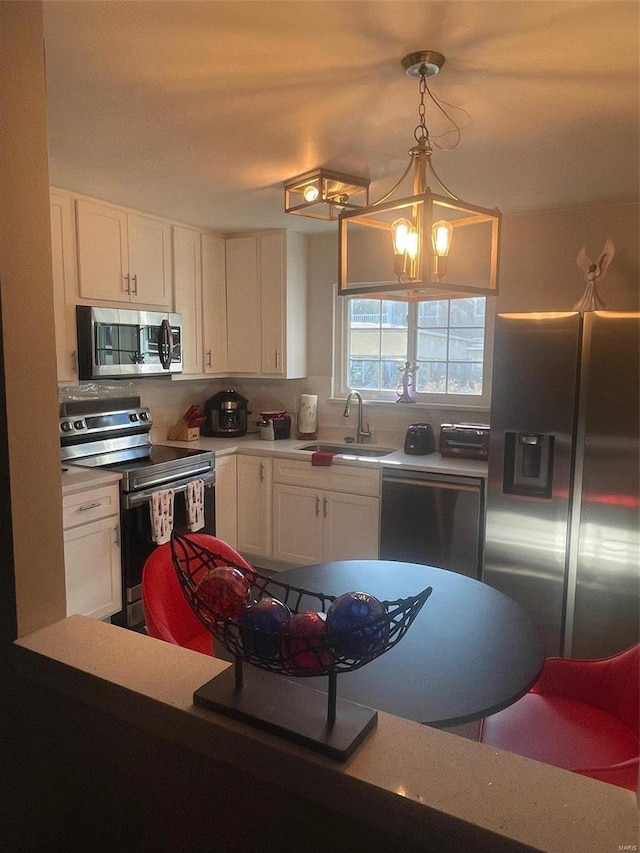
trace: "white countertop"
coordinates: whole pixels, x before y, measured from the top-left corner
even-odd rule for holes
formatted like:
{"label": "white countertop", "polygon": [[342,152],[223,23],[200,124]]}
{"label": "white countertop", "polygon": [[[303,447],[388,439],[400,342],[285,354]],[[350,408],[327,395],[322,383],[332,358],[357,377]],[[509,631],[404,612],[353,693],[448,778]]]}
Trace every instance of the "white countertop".
{"label": "white countertop", "polygon": [[[442,457],[438,451],[424,456],[409,455],[400,450],[395,450],[387,456],[374,458],[362,457],[356,461],[338,456],[334,457],[332,464],[338,465],[349,464],[378,468],[398,468],[433,473],[462,476],[468,476],[486,479],[488,467],[486,462],[478,460]],[[307,460],[311,466],[311,452],[299,449],[310,444],[341,444],[330,439],[319,439],[315,441],[303,441],[295,439],[285,439],[274,441],[265,441],[250,435],[239,438],[210,438],[202,437],[192,442],[164,441],[157,441],[156,444],[187,447],[193,449],[213,450],[218,457],[237,452],[249,455],[266,455]],[[352,444],[353,453],[357,455],[358,445]],[[363,445],[363,447],[376,447],[376,445]]]}
{"label": "white countertop", "polygon": [[62,490],[63,496],[103,486],[110,485],[117,482],[121,479],[121,474],[104,469],[78,466],[63,462],[61,466],[62,468]]}

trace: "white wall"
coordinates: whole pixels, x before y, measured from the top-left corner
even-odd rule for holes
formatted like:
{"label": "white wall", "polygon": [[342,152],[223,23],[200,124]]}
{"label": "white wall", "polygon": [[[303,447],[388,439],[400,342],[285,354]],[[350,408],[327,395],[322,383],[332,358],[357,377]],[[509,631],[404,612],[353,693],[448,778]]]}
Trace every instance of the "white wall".
{"label": "white wall", "polygon": [[[49,212],[46,107],[41,3],[33,2],[1,2],[0,7],[0,286],[4,354],[7,427],[18,637],[66,616],[63,558],[61,480],[58,436],[56,362]],[[2,553],[0,559],[10,562],[10,555]]]}

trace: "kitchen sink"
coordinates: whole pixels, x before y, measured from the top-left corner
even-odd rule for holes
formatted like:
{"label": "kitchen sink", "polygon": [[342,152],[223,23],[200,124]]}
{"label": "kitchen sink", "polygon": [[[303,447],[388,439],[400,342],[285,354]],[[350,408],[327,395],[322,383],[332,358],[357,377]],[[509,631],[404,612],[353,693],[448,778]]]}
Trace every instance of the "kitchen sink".
{"label": "kitchen sink", "polygon": [[378,458],[383,457],[395,452],[395,449],[385,448],[379,448],[356,444],[322,444],[316,443],[296,448],[299,450],[311,452],[328,452],[343,456]]}

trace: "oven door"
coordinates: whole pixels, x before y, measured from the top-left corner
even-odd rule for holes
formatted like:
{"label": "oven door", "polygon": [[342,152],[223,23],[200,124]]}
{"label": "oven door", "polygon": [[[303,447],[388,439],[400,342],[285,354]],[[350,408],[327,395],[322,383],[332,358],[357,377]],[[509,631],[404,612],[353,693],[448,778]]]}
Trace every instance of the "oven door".
{"label": "oven door", "polygon": [[[144,563],[156,546],[152,538],[151,512],[150,507],[154,489],[138,492],[121,494],[121,529],[123,585],[123,610],[112,618],[113,623],[135,630],[144,630],[141,584]],[[200,478],[205,482],[204,497],[204,526],[199,532],[215,535],[215,472],[198,478],[190,477],[164,486],[174,490],[174,533],[185,534],[189,532],[187,502],[187,489],[188,483]]]}

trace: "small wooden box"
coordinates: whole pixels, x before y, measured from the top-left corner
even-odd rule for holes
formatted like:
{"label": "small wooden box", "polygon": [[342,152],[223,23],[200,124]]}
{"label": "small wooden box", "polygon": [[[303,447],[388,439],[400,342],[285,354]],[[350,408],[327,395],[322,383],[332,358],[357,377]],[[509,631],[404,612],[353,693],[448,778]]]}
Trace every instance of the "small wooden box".
{"label": "small wooden box", "polygon": [[171,428],[168,433],[168,439],[178,441],[193,441],[200,438],[200,431],[199,427],[188,427],[184,422],[180,422]]}

